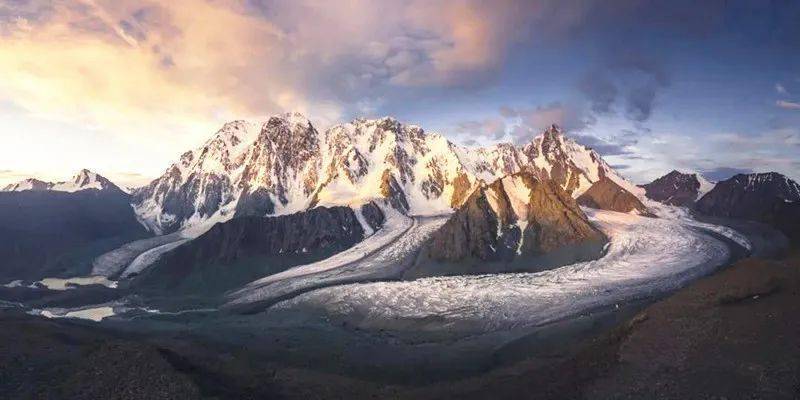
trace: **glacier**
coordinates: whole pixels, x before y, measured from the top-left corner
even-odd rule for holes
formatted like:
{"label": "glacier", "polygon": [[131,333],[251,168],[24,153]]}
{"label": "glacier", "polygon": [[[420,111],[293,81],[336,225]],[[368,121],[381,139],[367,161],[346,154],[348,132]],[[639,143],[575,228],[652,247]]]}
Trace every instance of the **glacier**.
{"label": "glacier", "polygon": [[588,216],[611,240],[606,254],[598,260],[574,264],[543,272],[425,278],[412,281],[355,283],[309,291],[277,304],[276,309],[318,313],[333,320],[346,320],[359,328],[377,330],[445,330],[469,333],[480,333],[543,325],[597,309],[669,292],[713,271],[727,262],[732,253],[727,243],[680,218],[651,218],[616,212],[584,209]]}

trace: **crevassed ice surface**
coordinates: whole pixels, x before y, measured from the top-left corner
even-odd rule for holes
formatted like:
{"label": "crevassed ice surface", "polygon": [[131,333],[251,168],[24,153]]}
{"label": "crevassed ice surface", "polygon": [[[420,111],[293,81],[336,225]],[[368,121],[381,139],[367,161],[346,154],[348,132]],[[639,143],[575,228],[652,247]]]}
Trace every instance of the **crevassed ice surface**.
{"label": "crevassed ice surface", "polygon": [[589,216],[611,239],[607,254],[598,260],[570,265],[544,272],[427,278],[404,282],[384,282],[353,284],[325,288],[309,292],[278,304],[278,308],[320,312],[335,318],[346,318],[364,329],[397,329],[436,330],[445,329],[464,332],[485,332],[545,324],[590,310],[660,293],[677,288],[725,263],[731,253],[725,243],[676,219],[657,219],[607,211],[586,210]]}

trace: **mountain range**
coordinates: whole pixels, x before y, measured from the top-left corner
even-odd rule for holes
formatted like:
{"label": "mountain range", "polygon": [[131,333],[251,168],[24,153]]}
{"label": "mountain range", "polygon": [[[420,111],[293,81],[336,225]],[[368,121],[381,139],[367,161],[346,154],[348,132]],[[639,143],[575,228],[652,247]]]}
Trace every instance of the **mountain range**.
{"label": "mountain range", "polygon": [[481,182],[490,183],[498,178],[525,170],[540,179],[551,179],[569,194],[577,197],[602,177],[606,177],[629,189],[636,188],[620,176],[595,152],[565,137],[558,127],[553,126],[523,146],[504,144],[483,148],[467,148],[453,144],[440,135],[426,132],[418,126],[403,124],[392,118],[360,119],[319,132],[303,115],[293,113],[272,117],[261,125],[238,121],[226,124],[200,148],[185,153],[158,178],[145,187],[133,191],[134,209],[150,230],[156,233],[169,233],[207,221],[222,221],[238,216],[284,215],[318,206],[358,206],[376,199],[387,199],[395,208],[411,215],[432,215],[453,212]]}
{"label": "mountain range", "polygon": [[[536,270],[593,258],[601,253],[607,238],[590,223],[580,206],[655,217],[648,204],[652,201],[687,207],[705,215],[753,219],[793,229],[800,192],[797,183],[777,173],[740,175],[713,185],[698,174],[675,171],[638,188],[610,167],[597,152],[572,140],[555,124],[521,146],[504,143],[476,149],[456,145],[442,136],[390,118],[355,120],[320,132],[302,114],[290,113],[271,117],[263,123],[236,121],[227,123],[200,147],[184,153],[159,178],[128,193],[98,174],[83,169],[70,181],[53,183],[30,179],[5,187],[0,195],[0,224],[6,228],[3,235],[19,239],[0,252],[15,263],[3,270],[27,270],[26,279],[77,271],[128,276],[141,274],[147,264],[158,263],[139,280],[165,284],[164,273],[176,282],[200,271],[214,275],[234,262],[247,272],[218,289],[225,291],[256,277],[306,262],[314,262],[350,248],[382,228],[391,229],[392,214],[416,218],[446,216],[447,221],[433,233],[409,276],[515,271],[524,263]],[[54,255],[36,258],[34,246],[20,243],[59,242],[64,237],[81,238],[65,247],[54,246]],[[77,243],[94,243],[79,258],[62,256],[65,248],[76,248]],[[157,239],[143,239],[98,258],[123,242],[155,235]],[[272,259],[269,272],[253,265],[258,260]],[[66,259],[78,267],[60,268]],[[27,259],[40,260],[24,268]]]}

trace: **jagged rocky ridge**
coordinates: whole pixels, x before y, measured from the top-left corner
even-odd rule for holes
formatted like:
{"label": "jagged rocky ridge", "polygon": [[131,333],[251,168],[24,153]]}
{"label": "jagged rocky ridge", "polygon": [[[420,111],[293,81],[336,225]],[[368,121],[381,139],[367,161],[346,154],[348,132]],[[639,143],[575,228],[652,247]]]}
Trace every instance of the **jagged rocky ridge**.
{"label": "jagged rocky ridge", "polygon": [[413,215],[431,215],[451,212],[463,202],[481,180],[489,182],[509,174],[526,170],[539,179],[551,179],[574,198],[604,176],[633,192],[637,189],[618,175],[593,151],[565,137],[558,127],[553,126],[524,146],[504,144],[474,149],[457,146],[440,135],[426,132],[416,126],[403,124],[392,118],[370,120],[360,119],[319,132],[303,115],[293,113],[275,116],[261,125],[240,121],[228,123],[200,148],[187,152],[159,178],[134,193],[133,204],[141,220],[155,233],[168,233],[208,221],[223,221],[236,216],[286,215],[316,206],[358,206],[379,199],[386,199],[397,209]]}
{"label": "jagged rocky ridge", "polygon": [[800,198],[800,185],[796,182],[781,174],[774,172],[766,173],[738,174],[726,180],[717,183],[715,187],[698,201],[696,206],[697,210],[705,214],[717,216],[751,219],[758,219],[780,204],[797,202]]}
{"label": "jagged rocky ridge", "polygon": [[669,173],[657,179],[652,182],[641,186],[645,191],[645,195],[651,199],[669,205],[692,207],[699,199],[713,188],[714,184],[710,182],[700,175],[695,173],[682,173],[676,170],[674,170]]}
{"label": "jagged rocky ridge", "polygon": [[590,223],[573,198],[554,181],[537,179],[531,172],[520,172],[499,179],[490,184],[481,183],[446,223],[433,234],[418,263],[405,277],[453,274],[496,272],[522,270],[538,270],[591,258],[598,255],[607,239],[601,232]]}

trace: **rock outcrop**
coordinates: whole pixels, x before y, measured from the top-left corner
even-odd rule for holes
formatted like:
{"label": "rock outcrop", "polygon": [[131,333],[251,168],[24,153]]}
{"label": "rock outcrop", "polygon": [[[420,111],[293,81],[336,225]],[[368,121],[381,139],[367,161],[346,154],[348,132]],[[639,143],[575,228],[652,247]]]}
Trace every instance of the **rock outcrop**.
{"label": "rock outcrop", "polygon": [[523,172],[507,176],[488,185],[479,186],[445,224],[433,234],[430,242],[423,251],[425,258],[438,265],[419,267],[411,276],[461,273],[477,273],[510,270],[537,270],[582,260],[597,254],[606,240],[605,235],[592,225],[572,197],[555,182],[538,180],[530,173]]}
{"label": "rock outcrop", "polygon": [[592,208],[628,213],[633,212],[641,215],[652,216],[645,205],[634,195],[621,187],[610,179],[604,178],[593,184],[587,191],[577,198],[578,204]]}

